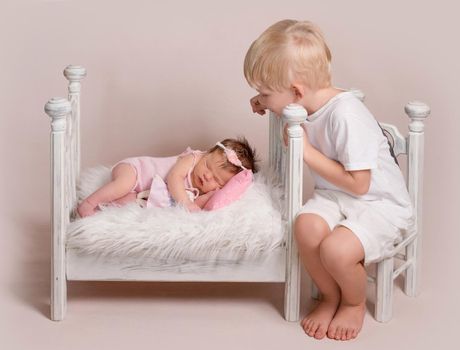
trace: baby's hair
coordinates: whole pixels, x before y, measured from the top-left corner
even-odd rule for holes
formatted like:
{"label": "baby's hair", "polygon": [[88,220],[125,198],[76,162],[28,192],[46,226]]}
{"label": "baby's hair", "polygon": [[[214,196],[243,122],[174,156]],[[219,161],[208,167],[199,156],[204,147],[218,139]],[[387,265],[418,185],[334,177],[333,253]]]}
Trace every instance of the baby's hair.
{"label": "baby's hair", "polygon": [[[222,141],[221,142],[225,147],[235,151],[238,158],[246,169],[250,169],[254,173],[258,172],[258,167],[256,163],[258,162],[255,149],[250,146],[246,138],[242,137],[238,137],[237,139],[233,139],[229,138]],[[222,166],[223,168],[228,170],[235,174],[240,172],[243,169],[226,160]],[[208,153],[217,152],[222,155],[224,154],[224,150],[216,145],[210,149],[209,149]]]}
{"label": "baby's hair", "polygon": [[293,82],[301,82],[313,89],[327,88],[331,86],[330,64],[331,60],[331,53],[319,28],[314,24],[307,21],[283,20],[274,24],[264,31],[251,45],[246,55],[244,63],[244,74],[250,86],[257,89],[264,87],[277,92],[290,87]]}

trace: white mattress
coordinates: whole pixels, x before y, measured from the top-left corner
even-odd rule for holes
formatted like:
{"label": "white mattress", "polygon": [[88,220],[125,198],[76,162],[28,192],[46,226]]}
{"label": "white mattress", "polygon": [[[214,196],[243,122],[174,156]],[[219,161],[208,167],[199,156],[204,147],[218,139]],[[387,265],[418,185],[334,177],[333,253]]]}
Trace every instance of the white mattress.
{"label": "white mattress", "polygon": [[[205,211],[190,213],[180,207],[168,208],[140,208],[134,203],[121,208],[109,207],[93,216],[71,222],[67,231],[67,248],[78,254],[112,257],[124,257],[167,260],[210,261],[223,259],[234,260],[256,258],[281,246],[284,241],[285,223],[282,219],[281,208],[282,191],[271,176],[267,176],[268,172],[264,171],[255,175],[255,181],[241,199],[224,208],[209,212]],[[100,166],[83,171],[78,187],[78,198],[84,198],[109,179],[110,173],[109,168]]]}

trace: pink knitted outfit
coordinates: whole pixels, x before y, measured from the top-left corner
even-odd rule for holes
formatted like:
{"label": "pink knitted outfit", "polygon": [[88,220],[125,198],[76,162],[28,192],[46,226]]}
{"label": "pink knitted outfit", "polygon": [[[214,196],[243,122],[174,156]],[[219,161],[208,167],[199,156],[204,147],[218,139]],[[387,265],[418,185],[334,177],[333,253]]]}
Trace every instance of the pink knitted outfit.
{"label": "pink knitted outfit", "polygon": [[189,146],[185,151],[179,155],[168,157],[150,157],[146,156],[127,158],[115,164],[112,168],[121,163],[128,164],[132,166],[136,173],[136,182],[131,191],[136,193],[151,190],[147,202],[146,207],[168,207],[174,204],[167,187],[167,175],[179,158],[193,153],[193,163],[184,180],[184,185],[187,192],[191,193],[192,200],[199,196],[199,190],[193,187],[191,179],[191,174],[197,162],[197,156],[200,156],[206,152],[196,150],[192,150]]}

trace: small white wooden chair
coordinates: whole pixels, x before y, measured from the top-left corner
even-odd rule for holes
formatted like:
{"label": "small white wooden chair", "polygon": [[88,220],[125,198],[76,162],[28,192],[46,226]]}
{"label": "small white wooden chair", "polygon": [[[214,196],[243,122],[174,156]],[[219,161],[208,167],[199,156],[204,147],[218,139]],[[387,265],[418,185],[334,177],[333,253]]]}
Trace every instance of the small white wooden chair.
{"label": "small white wooden chair", "polygon": [[[404,291],[407,296],[415,297],[420,293],[422,238],[422,215],[423,181],[424,147],[424,120],[430,113],[430,107],[418,100],[407,104],[404,109],[410,119],[408,136],[404,137],[394,125],[384,123],[380,123],[387,136],[389,135],[395,156],[406,155],[407,170],[406,183],[411,200],[414,207],[416,228],[413,233],[403,236],[403,240],[393,248],[392,253],[385,259],[376,263],[376,276],[368,275],[368,281],[375,284],[376,296],[374,314],[375,319],[380,322],[387,322],[391,320],[393,309],[393,297],[394,281],[400,274],[404,272]],[[353,93],[363,102],[365,96],[360,90],[352,89]],[[311,293],[313,298],[318,299],[320,294],[313,283]]]}

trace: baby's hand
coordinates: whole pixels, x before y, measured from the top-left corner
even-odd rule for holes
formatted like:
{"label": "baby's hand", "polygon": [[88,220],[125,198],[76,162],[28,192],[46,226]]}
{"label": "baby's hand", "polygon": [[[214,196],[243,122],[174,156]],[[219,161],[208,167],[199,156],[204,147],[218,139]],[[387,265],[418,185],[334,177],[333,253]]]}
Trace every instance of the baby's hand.
{"label": "baby's hand", "polygon": [[187,209],[191,212],[194,212],[201,211],[201,208],[195,203],[194,202],[190,202],[185,205]]}
{"label": "baby's hand", "polygon": [[256,113],[261,115],[265,115],[266,113],[266,106],[262,105],[259,101],[260,94],[250,99],[250,102],[253,113]]}

